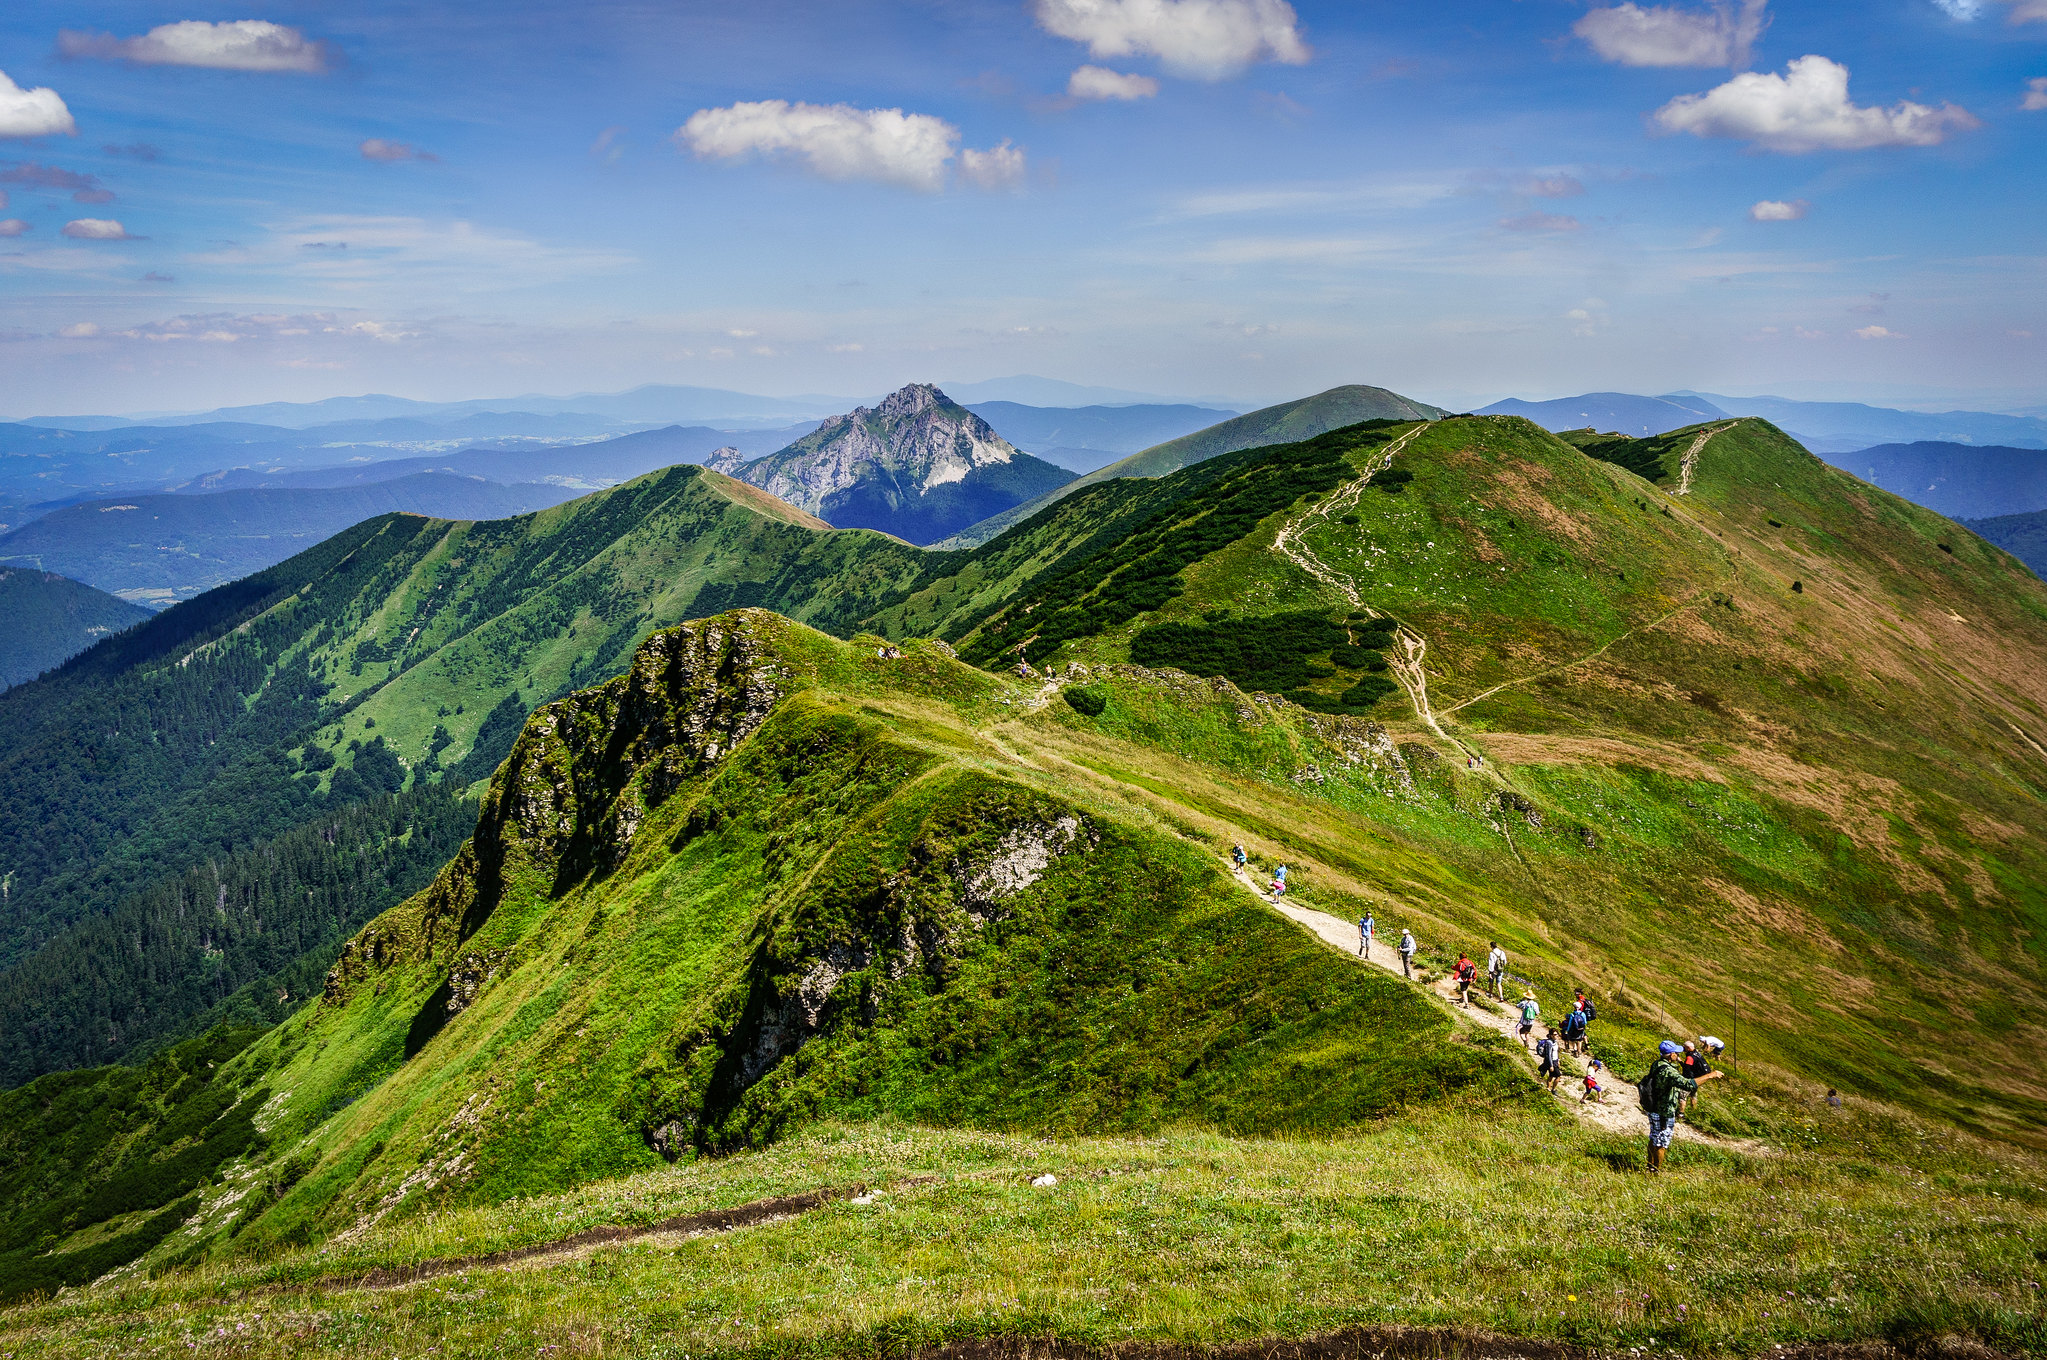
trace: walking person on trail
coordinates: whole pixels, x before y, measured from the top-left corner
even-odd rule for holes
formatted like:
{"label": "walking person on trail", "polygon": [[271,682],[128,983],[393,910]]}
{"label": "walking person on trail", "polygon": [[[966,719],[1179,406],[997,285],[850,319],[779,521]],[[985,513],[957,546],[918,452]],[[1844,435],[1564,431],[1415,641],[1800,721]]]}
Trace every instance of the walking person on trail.
{"label": "walking person on trail", "polygon": [[1468,1009],[1470,1005],[1470,991],[1476,980],[1476,966],[1466,953],[1461,952],[1454,974],[1462,1005]]}
{"label": "walking person on trail", "polygon": [[[1709,1061],[1693,1042],[1688,1041],[1683,1044],[1683,1050],[1679,1060],[1680,1070],[1696,1083],[1712,1070]],[[1695,1107],[1697,1096],[1695,1091],[1686,1096],[1683,1103],[1686,1110]]]}
{"label": "walking person on trail", "polygon": [[1561,1029],[1562,1036],[1569,1051],[1582,1056],[1587,1023],[1582,1008],[1574,1007],[1563,1019]]}
{"label": "walking person on trail", "polygon": [[[1675,1042],[1665,1039],[1659,1046],[1659,1058],[1637,1087],[1640,1105],[1649,1122],[1649,1141],[1647,1170],[1653,1173],[1662,1171],[1665,1155],[1674,1136],[1682,1097],[1697,1093],[1698,1082],[1684,1074],[1677,1058],[1683,1049]],[[1717,1079],[1722,1073],[1710,1072],[1699,1080]]]}
{"label": "walking person on trail", "polygon": [[1532,990],[1525,990],[1520,1005],[1520,1022],[1517,1028],[1517,1036],[1527,1045],[1536,1020],[1540,1015],[1540,1007]]}
{"label": "walking person on trail", "polygon": [[1240,870],[1246,867],[1248,857],[1241,844],[1235,844],[1232,850],[1232,858],[1234,866]]}
{"label": "walking person on trail", "polygon": [[1376,926],[1375,918],[1369,912],[1359,920],[1360,944],[1359,956],[1369,960],[1371,946]]}
{"label": "walking person on trail", "polygon": [[1507,967],[1507,957],[1496,941],[1491,941],[1487,964],[1490,994],[1504,1002],[1504,984]]}
{"label": "walking person on trail", "polygon": [[1562,1073],[1560,1048],[1556,1038],[1555,1029],[1546,1030],[1543,1038],[1536,1043],[1535,1050],[1538,1060],[1538,1074],[1551,1094],[1555,1092]]}
{"label": "walking person on trail", "polygon": [[1410,929],[1403,928],[1399,948],[1404,976],[1412,978],[1412,962],[1417,946]]}

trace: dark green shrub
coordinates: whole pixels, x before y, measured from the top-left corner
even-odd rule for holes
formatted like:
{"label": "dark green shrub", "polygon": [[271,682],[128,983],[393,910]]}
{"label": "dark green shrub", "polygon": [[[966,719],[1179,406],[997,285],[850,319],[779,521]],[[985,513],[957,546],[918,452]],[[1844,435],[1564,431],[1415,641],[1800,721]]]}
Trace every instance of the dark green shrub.
{"label": "dark green shrub", "polygon": [[1099,716],[1107,706],[1107,693],[1100,686],[1086,686],[1066,689],[1063,693],[1065,700],[1073,709],[1089,717]]}

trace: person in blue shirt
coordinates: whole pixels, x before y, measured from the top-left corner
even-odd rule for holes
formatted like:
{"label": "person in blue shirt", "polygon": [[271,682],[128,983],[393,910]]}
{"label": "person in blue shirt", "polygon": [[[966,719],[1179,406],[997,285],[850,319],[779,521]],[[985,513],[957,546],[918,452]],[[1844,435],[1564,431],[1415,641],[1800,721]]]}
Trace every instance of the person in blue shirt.
{"label": "person in blue shirt", "polygon": [[1376,927],[1375,917],[1368,913],[1359,920],[1360,942],[1359,956],[1369,959],[1369,953]]}

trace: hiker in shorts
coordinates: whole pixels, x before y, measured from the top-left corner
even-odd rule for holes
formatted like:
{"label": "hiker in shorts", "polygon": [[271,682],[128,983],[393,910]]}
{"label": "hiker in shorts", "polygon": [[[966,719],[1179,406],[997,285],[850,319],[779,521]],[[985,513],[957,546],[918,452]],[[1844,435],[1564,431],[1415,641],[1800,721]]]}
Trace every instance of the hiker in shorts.
{"label": "hiker in shorts", "polygon": [[1540,1014],[1540,1008],[1532,990],[1525,990],[1520,1005],[1520,1020],[1517,1030],[1517,1037],[1527,1046],[1535,1023]]}
{"label": "hiker in shorts", "polygon": [[1504,1001],[1504,984],[1507,967],[1507,957],[1496,941],[1491,941],[1487,964],[1489,983],[1489,993],[1497,999]]}
{"label": "hiker in shorts", "polygon": [[1368,912],[1359,922],[1360,942],[1359,955],[1364,958],[1369,959],[1371,946],[1376,927],[1375,918]]}
{"label": "hiker in shorts", "polygon": [[1538,1074],[1548,1090],[1554,1094],[1562,1074],[1561,1053],[1554,1028],[1546,1029],[1544,1037],[1536,1043],[1535,1050],[1538,1061]]}
{"label": "hiker in shorts", "polygon": [[1247,855],[1241,844],[1235,844],[1232,850],[1232,858],[1234,866],[1240,870],[1244,868],[1248,861]]}
{"label": "hiker in shorts", "polygon": [[1470,991],[1476,980],[1476,966],[1466,953],[1461,952],[1454,974],[1461,1004],[1468,1009],[1470,1005]]}
{"label": "hiker in shorts", "polygon": [[1581,1105],[1589,1102],[1605,1103],[1605,1089],[1601,1083],[1597,1066],[1587,1070],[1582,1083]]}
{"label": "hiker in shorts", "polygon": [[1416,949],[1416,943],[1409,929],[1404,928],[1400,939],[1399,950],[1404,976],[1412,978],[1412,962]]}
{"label": "hiker in shorts", "polygon": [[[1698,1083],[1683,1073],[1677,1059],[1683,1049],[1675,1041],[1665,1040],[1659,1044],[1659,1058],[1638,1085],[1640,1106],[1649,1121],[1649,1142],[1647,1169],[1652,1173],[1661,1171],[1667,1151],[1674,1136],[1682,1097],[1696,1093]],[[1701,1080],[1710,1080],[1722,1076],[1717,1072],[1710,1072]]]}

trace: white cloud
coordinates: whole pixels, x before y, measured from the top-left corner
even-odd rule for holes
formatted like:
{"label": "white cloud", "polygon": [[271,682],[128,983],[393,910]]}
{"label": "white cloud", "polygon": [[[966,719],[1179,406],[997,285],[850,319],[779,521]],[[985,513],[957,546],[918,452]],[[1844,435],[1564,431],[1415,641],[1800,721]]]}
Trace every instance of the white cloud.
{"label": "white cloud", "polygon": [[933,115],[906,114],[900,109],[861,110],[848,104],[814,105],[777,99],[699,110],[674,134],[678,147],[686,146],[703,159],[737,159],[752,154],[795,156],[814,173],[831,180],[869,180],[933,193],[943,188],[946,168],[960,135],[957,127]]}
{"label": "white cloud", "polygon": [[1071,98],[1085,100],[1115,100],[1132,101],[1155,96],[1160,89],[1158,80],[1146,76],[1120,73],[1104,67],[1088,64],[1075,69],[1070,78],[1066,92]]}
{"label": "white cloud", "polygon": [[61,338],[74,339],[91,338],[100,335],[100,328],[97,324],[89,322],[80,322],[61,327],[57,333]]}
{"label": "white cloud", "polygon": [[0,221],[0,238],[9,238],[21,236],[31,229],[29,224],[21,219],[6,219]]}
{"label": "white cloud", "polygon": [[1758,222],[1780,222],[1802,220],[1807,214],[1810,205],[1804,200],[1788,201],[1763,200],[1756,203],[1750,210],[1751,220]]}
{"label": "white cloud", "polygon": [[1532,212],[1501,220],[1498,225],[1508,231],[1554,233],[1580,230],[1581,224],[1574,216]]}
{"label": "white cloud", "polygon": [[1849,69],[1822,56],[1808,55],[1790,62],[1785,75],[1751,72],[1741,74],[1707,93],[1677,97],[1655,113],[1655,120],[1667,130],[1703,137],[1725,137],[1748,141],[1762,149],[1793,154],[1822,150],[1852,150],[1896,146],[1939,145],[1951,131],[1975,128],[1979,122],[1964,109],[1950,103],[1935,108],[1905,100],[1889,108],[1855,106],[1848,98]]}
{"label": "white cloud", "polygon": [[1025,154],[1005,139],[1000,145],[986,150],[966,149],[960,154],[960,168],[963,178],[980,188],[991,190],[1016,187],[1022,183],[1026,164]]}
{"label": "white cloud", "polygon": [[1568,174],[1557,174],[1548,176],[1531,176],[1515,181],[1513,190],[1527,196],[1545,198],[1560,198],[1580,196],[1586,192],[1582,181]]}
{"label": "white cloud", "polygon": [[1221,79],[1263,59],[1302,65],[1312,54],[1299,33],[1295,11],[1285,0],[1035,0],[1035,12],[1040,26],[1053,35],[1085,43],[1096,59],[1150,55],[1175,74],[1205,79]]}
{"label": "white cloud", "polygon": [[111,34],[69,30],[59,31],[58,48],[63,56],[114,59],[149,65],[173,65],[257,72],[322,73],[332,65],[330,50],[325,42],[308,40],[302,31],[263,20],[203,21],[189,20],[158,26],[140,37],[118,38]]}
{"label": "white cloud", "polygon": [[1645,8],[1632,2],[1590,11],[1575,24],[1572,30],[1606,60],[1635,67],[1738,67],[1746,64],[1751,48],[1764,27],[1766,0],[1716,0],[1704,11],[1668,6]]}
{"label": "white cloud", "polygon": [[0,138],[29,138],[55,134],[76,135],[75,123],[65,103],[52,88],[44,87],[23,90],[4,71],[0,71]]}
{"label": "white cloud", "polygon": [[1980,0],[1935,0],[1936,5],[1956,20],[1971,21],[1980,16],[1981,12]]}
{"label": "white cloud", "polygon": [[69,221],[61,230],[62,235],[71,239],[97,241],[107,241],[132,239],[118,220],[82,218]]}
{"label": "white cloud", "polygon": [[2029,22],[2047,22],[2047,0],[2003,0],[2013,6],[2008,21],[2014,25]]}
{"label": "white cloud", "polygon": [[2047,77],[2030,79],[2027,83],[2027,89],[2020,106],[2023,111],[2047,111]]}
{"label": "white cloud", "polygon": [[1881,325],[1871,325],[1857,329],[1853,333],[1857,338],[1868,340],[1901,339],[1909,338],[1903,334],[1889,329]]}

